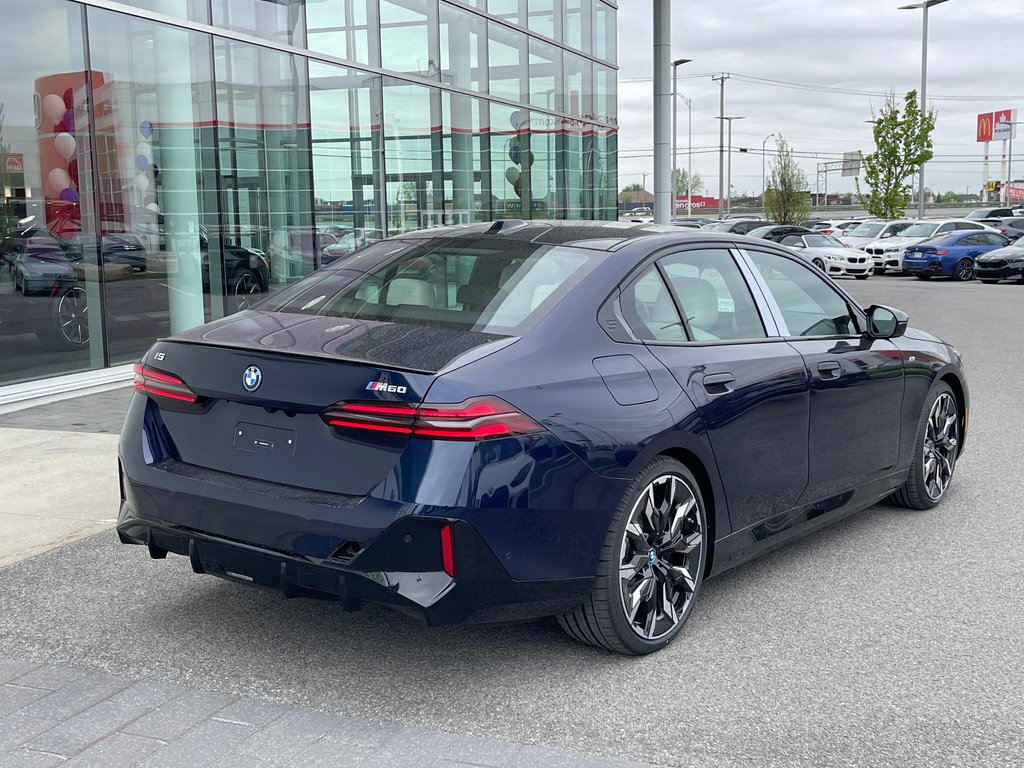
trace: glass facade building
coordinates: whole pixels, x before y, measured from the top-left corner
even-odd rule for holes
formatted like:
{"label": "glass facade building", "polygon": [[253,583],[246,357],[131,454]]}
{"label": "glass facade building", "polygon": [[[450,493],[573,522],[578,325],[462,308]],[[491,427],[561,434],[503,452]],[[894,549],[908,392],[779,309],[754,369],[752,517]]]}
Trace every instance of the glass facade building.
{"label": "glass facade building", "polygon": [[506,218],[615,219],[617,182],[616,3],[606,0],[3,0],[0,96],[0,385],[134,362],[155,339],[229,314],[370,240],[432,226]]}

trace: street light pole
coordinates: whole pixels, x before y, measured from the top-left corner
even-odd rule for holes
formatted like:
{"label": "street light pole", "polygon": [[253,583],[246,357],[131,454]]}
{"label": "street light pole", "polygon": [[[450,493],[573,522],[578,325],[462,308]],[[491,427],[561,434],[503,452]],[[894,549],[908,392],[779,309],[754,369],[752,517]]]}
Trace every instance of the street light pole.
{"label": "street light pole", "polygon": [[766,182],[765,165],[765,160],[766,144],[769,139],[776,135],[772,133],[765,137],[762,143],[762,192],[761,199],[762,211],[763,211],[765,203]]}
{"label": "street light pole", "polygon": [[671,195],[672,215],[674,218],[676,211],[676,203],[678,176],[677,135],[677,99],[679,95],[677,86],[678,76],[677,67],[690,62],[693,60],[682,58],[672,61],[673,79],[673,103],[672,126],[672,163],[673,167],[672,174]]}
{"label": "street light pole", "polygon": [[[921,9],[923,22],[922,27],[922,54],[921,83],[919,103],[922,116],[926,113],[927,52],[928,42],[928,13],[930,7],[948,1],[946,0],[926,0],[922,2],[899,7],[899,10],[912,10]],[[925,210],[925,202],[924,195],[925,183],[924,162],[919,166],[918,179],[918,218],[924,218]]]}
{"label": "street light pole", "polygon": [[725,210],[727,216],[731,213],[731,141],[732,122],[737,119],[745,119],[745,116],[723,116],[718,119],[728,122],[728,166],[726,188],[726,205]]}
{"label": "street light pole", "polygon": [[[725,127],[724,122],[720,122],[719,150],[719,194],[718,209],[719,217],[722,218],[722,207],[725,196],[724,181],[724,131]],[[720,86],[720,108],[719,121],[724,120],[724,95],[725,81],[731,77],[723,72],[719,77],[712,77],[713,82],[718,82]]]}

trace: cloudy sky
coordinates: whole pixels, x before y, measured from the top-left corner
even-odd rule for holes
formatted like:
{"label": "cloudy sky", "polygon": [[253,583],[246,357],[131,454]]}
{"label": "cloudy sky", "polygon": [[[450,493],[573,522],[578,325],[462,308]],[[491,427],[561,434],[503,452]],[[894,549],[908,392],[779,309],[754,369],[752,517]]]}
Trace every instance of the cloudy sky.
{"label": "cloudy sky", "polygon": [[[710,77],[720,71],[734,74],[726,83],[725,114],[746,117],[733,123],[733,194],[761,192],[761,143],[770,133],[783,134],[797,153],[813,189],[817,163],[841,158],[842,151],[874,150],[869,121],[890,90],[901,95],[920,86],[922,11],[896,10],[911,0],[673,0],[673,57],[694,59],[679,68],[679,92],[693,100],[693,169],[703,177],[707,194],[718,195],[718,86]],[[937,191],[978,191],[982,181],[982,145],[975,142],[976,113],[1008,108],[1019,109],[1017,120],[1024,121],[1024,2],[1020,0],[950,0],[929,11],[928,101],[938,112],[934,159],[926,169],[926,186]],[[620,186],[640,181],[647,171],[647,189],[653,192],[652,39],[651,0],[620,0],[618,19],[619,60]],[[679,101],[679,166],[686,168],[686,105]],[[1018,170],[1013,176],[1024,179],[1024,129],[1013,151]],[[853,190],[853,179],[829,174],[829,191]],[[992,143],[991,179],[999,176],[1000,143]],[[797,87],[755,82],[753,78],[791,83]],[[752,149],[747,155],[736,152],[738,146]]]}

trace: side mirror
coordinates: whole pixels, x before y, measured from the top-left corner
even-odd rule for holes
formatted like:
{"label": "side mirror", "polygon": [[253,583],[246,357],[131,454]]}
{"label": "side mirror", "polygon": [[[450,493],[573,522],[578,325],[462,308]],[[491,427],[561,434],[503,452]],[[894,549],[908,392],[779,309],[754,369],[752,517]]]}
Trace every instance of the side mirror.
{"label": "side mirror", "polygon": [[870,338],[879,339],[886,339],[895,338],[903,335],[908,327],[909,316],[900,310],[880,305],[873,305],[866,310],[868,327],[867,334]]}

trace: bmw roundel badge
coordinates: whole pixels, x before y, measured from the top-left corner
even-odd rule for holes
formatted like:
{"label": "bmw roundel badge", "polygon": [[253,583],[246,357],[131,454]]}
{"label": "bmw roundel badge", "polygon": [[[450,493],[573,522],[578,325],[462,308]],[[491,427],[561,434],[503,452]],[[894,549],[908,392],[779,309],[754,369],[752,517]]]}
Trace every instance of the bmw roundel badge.
{"label": "bmw roundel badge", "polygon": [[243,387],[249,392],[254,392],[259,388],[262,382],[263,375],[261,369],[256,366],[250,366],[244,371],[243,378]]}

